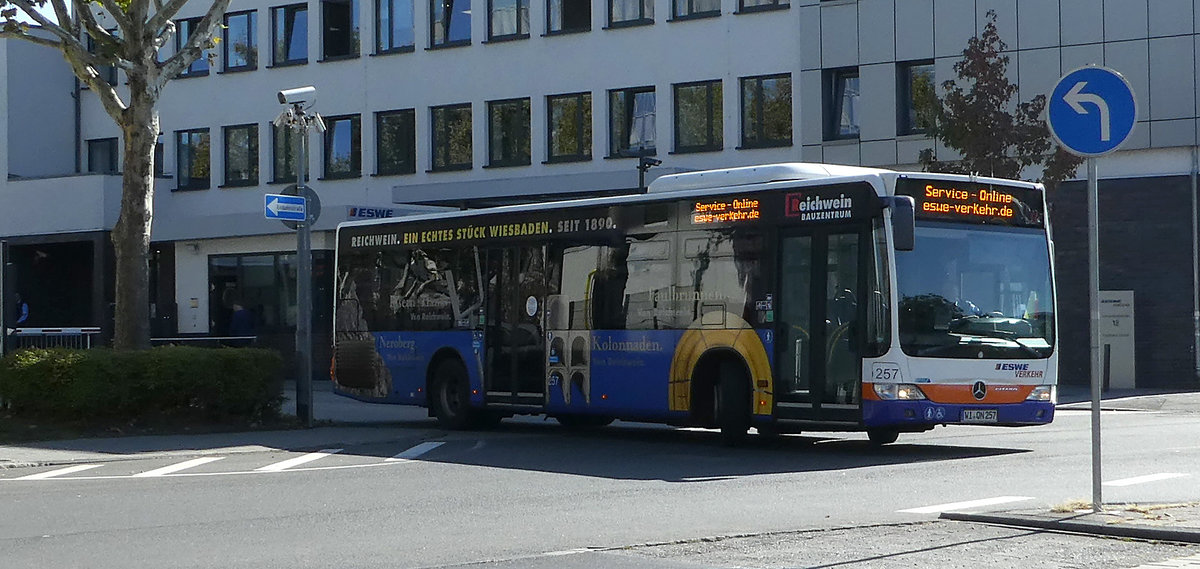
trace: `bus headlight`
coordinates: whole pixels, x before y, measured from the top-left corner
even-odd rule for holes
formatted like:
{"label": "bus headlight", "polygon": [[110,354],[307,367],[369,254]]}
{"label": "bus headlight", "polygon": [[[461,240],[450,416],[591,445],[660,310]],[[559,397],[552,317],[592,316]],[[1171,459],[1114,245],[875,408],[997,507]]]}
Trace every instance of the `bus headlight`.
{"label": "bus headlight", "polygon": [[1035,387],[1027,398],[1026,401],[1032,401],[1049,402],[1057,404],[1057,394],[1055,385],[1041,385]]}
{"label": "bus headlight", "polygon": [[874,389],[877,396],[883,400],[924,400],[926,398],[922,391],[916,385],[908,384],[874,384]]}

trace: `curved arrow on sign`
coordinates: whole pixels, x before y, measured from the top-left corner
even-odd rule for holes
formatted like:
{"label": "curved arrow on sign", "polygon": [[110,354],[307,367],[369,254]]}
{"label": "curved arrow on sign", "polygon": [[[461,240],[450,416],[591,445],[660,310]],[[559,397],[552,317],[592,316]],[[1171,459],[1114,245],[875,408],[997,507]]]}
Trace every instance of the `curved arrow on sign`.
{"label": "curved arrow on sign", "polygon": [[1088,110],[1083,107],[1083,103],[1095,104],[1099,110],[1100,118],[1100,141],[1107,141],[1111,140],[1111,122],[1109,108],[1104,99],[1095,94],[1081,92],[1087,85],[1087,81],[1082,81],[1075,84],[1069,92],[1063,96],[1063,100],[1078,114],[1088,114]]}

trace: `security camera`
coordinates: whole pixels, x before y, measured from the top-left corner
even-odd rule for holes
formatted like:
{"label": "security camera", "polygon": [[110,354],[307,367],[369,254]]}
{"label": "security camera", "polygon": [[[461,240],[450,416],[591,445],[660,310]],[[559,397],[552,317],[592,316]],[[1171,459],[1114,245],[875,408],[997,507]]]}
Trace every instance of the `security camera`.
{"label": "security camera", "polygon": [[312,100],[315,96],[316,90],[314,86],[307,86],[288,89],[279,91],[277,95],[278,99],[281,104],[301,104]]}
{"label": "security camera", "polygon": [[662,161],[658,159],[643,156],[640,160],[640,165],[646,167],[652,167],[661,165]]}

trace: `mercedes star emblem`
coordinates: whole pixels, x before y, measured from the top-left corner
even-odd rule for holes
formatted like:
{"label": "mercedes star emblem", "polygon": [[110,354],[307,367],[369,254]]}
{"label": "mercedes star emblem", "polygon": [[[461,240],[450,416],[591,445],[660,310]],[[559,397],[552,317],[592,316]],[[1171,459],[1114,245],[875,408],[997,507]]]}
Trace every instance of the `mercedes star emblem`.
{"label": "mercedes star emblem", "polygon": [[982,400],[985,398],[987,391],[986,385],[982,381],[978,381],[974,383],[972,390],[973,396],[978,400]]}

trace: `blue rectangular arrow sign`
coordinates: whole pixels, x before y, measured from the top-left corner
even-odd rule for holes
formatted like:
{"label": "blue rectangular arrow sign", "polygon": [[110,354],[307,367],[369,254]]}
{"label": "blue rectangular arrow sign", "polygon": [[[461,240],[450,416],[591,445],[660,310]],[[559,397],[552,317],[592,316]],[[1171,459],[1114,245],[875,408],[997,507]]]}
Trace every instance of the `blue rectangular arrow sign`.
{"label": "blue rectangular arrow sign", "polygon": [[268,219],[274,219],[296,221],[306,221],[306,203],[304,197],[276,194],[265,194],[265,217]]}

